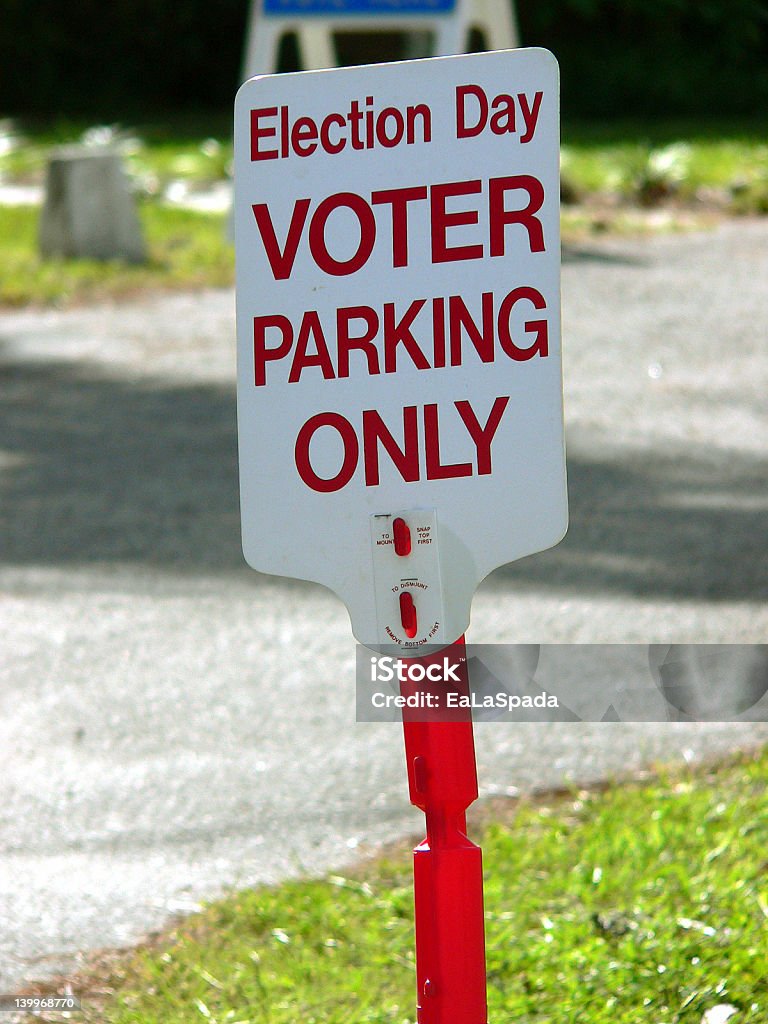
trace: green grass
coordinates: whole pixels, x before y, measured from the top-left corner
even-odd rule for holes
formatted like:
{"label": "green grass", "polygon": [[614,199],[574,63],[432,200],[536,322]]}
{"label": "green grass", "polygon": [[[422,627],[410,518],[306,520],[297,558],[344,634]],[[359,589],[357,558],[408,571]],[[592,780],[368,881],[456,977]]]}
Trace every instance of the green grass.
{"label": "green grass", "polygon": [[150,258],[145,265],[130,265],[117,261],[107,262],[79,259],[42,260],[37,251],[38,210],[30,207],[0,207],[0,306],[22,306],[32,304],[70,305],[78,302],[127,297],[153,289],[185,289],[231,285],[234,273],[234,249],[225,238],[225,216],[198,213],[144,202],[140,207],[140,215]]}
{"label": "green grass", "polygon": [[[506,823],[487,826],[484,837],[489,1013],[491,1024],[514,1021],[518,1024],[699,1024],[706,1009],[728,1002],[740,1010],[733,1024],[768,1021],[768,752],[722,768],[680,773],[603,792],[578,792],[547,802],[521,803]],[[396,856],[363,865],[348,876],[294,882],[237,893],[212,905],[113,970],[114,996],[85,1019],[112,1024],[177,1024],[200,1021],[257,1024],[404,1024],[415,1019],[412,901],[409,851],[404,845]]]}
{"label": "green grass", "polygon": [[[751,122],[690,121],[566,123],[563,127],[563,172],[580,197],[603,193],[645,202],[673,194],[687,201],[716,190],[739,211],[768,212],[768,121],[756,119]],[[15,181],[41,181],[50,147],[67,142],[112,141],[121,148],[136,189],[150,195],[158,195],[174,181],[200,185],[223,179],[231,168],[232,150],[229,116],[220,116],[168,124],[88,126],[82,123],[61,122],[50,126],[28,125],[0,122],[0,179]]]}
{"label": "green grass", "polygon": [[608,125],[565,125],[562,134],[561,167],[568,185],[582,198],[597,194],[612,195],[626,201],[649,205],[671,198],[685,202],[716,202],[734,213],[768,213],[768,123],[728,124],[691,122],[663,122],[655,124],[623,123]]}
{"label": "green grass", "polygon": [[[27,209],[0,208],[0,306],[55,303],[61,305],[94,299],[126,297],[149,288],[187,288],[232,284],[234,255],[224,239],[223,218],[171,209],[157,201],[173,187],[201,188],[224,179],[231,169],[232,149],[228,115],[166,125],[94,126],[64,122],[49,126],[0,123],[0,182],[41,183],[51,147],[60,143],[110,141],[120,147],[137,196],[150,249],[150,263],[141,267],[83,261],[40,261],[36,247],[36,213]],[[652,124],[565,124],[563,131],[562,166],[565,196],[579,203],[564,207],[563,232],[568,241],[599,232],[634,234],[701,226],[715,213],[768,213],[768,133],[758,121],[741,125],[661,122]],[[637,207],[655,207],[650,218]]]}
{"label": "green grass", "polygon": [[158,194],[172,182],[181,181],[200,186],[225,178],[230,171],[232,158],[231,119],[218,117],[189,122],[177,118],[173,125],[151,124],[134,127],[127,125],[91,125],[64,121],[49,125],[28,124],[0,121],[0,180],[24,183],[39,183],[43,181],[48,157],[53,147],[69,144],[109,144],[117,147],[123,155],[127,170],[137,191],[151,196]]}

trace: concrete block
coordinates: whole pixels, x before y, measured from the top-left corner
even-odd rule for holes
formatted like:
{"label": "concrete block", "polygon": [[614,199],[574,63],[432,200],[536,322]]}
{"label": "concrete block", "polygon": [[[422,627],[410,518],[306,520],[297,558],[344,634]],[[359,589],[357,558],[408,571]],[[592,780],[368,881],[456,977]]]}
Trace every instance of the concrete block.
{"label": "concrete block", "polygon": [[111,150],[95,150],[82,147],[62,147],[53,153],[48,166],[45,199],[41,215],[39,235],[40,254],[44,257],[87,258],[99,260],[121,259],[133,263],[146,261],[146,249],[134,200],[122,167],[120,154]]}

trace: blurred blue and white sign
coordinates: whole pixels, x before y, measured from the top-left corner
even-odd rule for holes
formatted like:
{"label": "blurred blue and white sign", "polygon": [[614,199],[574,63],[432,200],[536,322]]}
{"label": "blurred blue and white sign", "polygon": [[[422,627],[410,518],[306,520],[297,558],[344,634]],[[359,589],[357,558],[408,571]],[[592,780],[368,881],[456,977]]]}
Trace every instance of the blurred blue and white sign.
{"label": "blurred blue and white sign", "polygon": [[[444,56],[478,50],[506,50],[519,46],[515,22],[514,0],[253,0],[249,17],[243,80],[279,70],[279,54],[287,39],[293,41],[302,70],[318,70],[338,66],[337,42],[340,33],[368,34],[402,32],[408,39],[403,55],[372,56],[370,47],[359,57],[353,53],[351,62],[357,64],[415,57]],[[379,45],[374,41],[373,53]]]}
{"label": "blurred blue and white sign", "polygon": [[407,16],[413,14],[444,13],[455,10],[458,0],[264,0],[263,11],[265,15],[290,16],[322,16],[375,15]]}

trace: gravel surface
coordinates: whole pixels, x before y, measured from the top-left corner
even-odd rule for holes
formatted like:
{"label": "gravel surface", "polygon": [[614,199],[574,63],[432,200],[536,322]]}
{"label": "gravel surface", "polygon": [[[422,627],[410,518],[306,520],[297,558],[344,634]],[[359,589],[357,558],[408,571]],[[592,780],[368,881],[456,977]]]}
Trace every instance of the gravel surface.
{"label": "gravel surface", "polygon": [[[409,806],[399,731],[395,725],[354,723],[353,645],[344,608],[322,587],[256,575],[244,566],[239,549],[235,433],[233,293],[224,291],[69,311],[0,314],[0,528],[2,539],[0,702],[4,728],[0,815],[0,990],[74,964],[76,951],[124,945],[222,889],[340,866],[383,840],[419,831],[421,816]],[[766,443],[768,439],[768,223],[743,220],[707,233],[602,243],[566,251],[563,276],[565,376],[572,528],[560,547],[496,572],[482,585],[473,608],[472,641],[533,643],[764,642],[768,636],[768,543]],[[705,757],[768,740],[763,724],[598,723],[495,725],[476,729],[482,793],[510,793],[620,773],[654,760]],[[577,661],[563,665],[563,678],[574,690],[590,685]]]}

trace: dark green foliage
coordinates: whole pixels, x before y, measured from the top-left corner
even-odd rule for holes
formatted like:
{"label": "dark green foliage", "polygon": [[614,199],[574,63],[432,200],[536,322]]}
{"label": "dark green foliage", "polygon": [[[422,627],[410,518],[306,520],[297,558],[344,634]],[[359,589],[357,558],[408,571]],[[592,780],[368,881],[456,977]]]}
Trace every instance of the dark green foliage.
{"label": "dark green foliage", "polygon": [[768,101],[768,4],[760,0],[518,0],[518,20],[525,45],[543,45],[554,51],[561,65],[564,114],[572,116],[622,116],[753,115],[765,112]]}
{"label": "dark green foliage", "polygon": [[111,121],[127,117],[150,119],[154,114],[177,110],[230,108],[239,81],[249,0],[77,0],[63,4],[57,0],[0,0],[0,114],[35,114],[57,119],[85,115]]}
{"label": "dark green foliage", "polygon": [[[178,0],[174,4],[158,0],[82,0],[65,4],[52,0],[0,0],[0,114],[41,115],[51,119],[84,115],[108,121],[147,118],[170,112],[230,109],[240,74],[249,0]],[[768,2],[764,0],[515,0],[523,44],[552,48],[562,65],[563,113],[568,117],[755,115],[768,109]]]}

